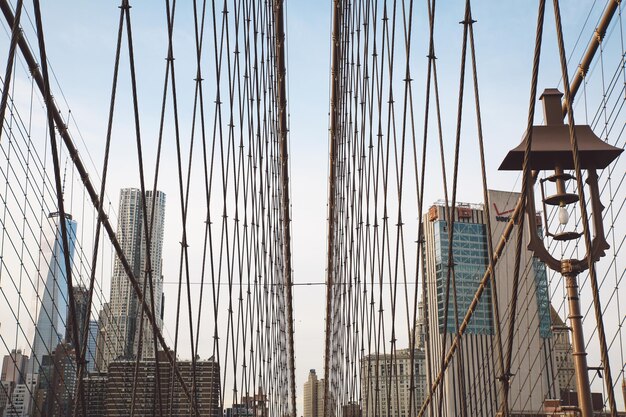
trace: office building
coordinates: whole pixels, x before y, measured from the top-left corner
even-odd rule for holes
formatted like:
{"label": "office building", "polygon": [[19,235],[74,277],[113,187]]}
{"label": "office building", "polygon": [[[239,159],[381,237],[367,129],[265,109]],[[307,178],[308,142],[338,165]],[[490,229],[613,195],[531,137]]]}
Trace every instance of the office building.
{"label": "office building", "polygon": [[[118,216],[117,237],[126,258],[141,289],[146,287],[145,298],[148,305],[152,304],[152,290],[154,295],[155,318],[158,329],[162,329],[163,299],[162,255],[165,200],[165,194],[159,191],[153,196],[153,191],[146,191],[145,199],[146,213],[144,213],[144,199],[140,189],[128,188],[121,190]],[[142,337],[140,342],[141,314],[141,304],[138,299],[120,259],[116,258],[111,282],[110,313],[105,327],[106,337],[103,362],[103,370],[112,360],[122,357],[130,358],[139,355],[143,358],[154,358],[154,333],[148,319],[144,317]],[[151,230],[149,248],[145,228],[146,220]],[[154,208],[154,222],[150,227],[150,219]],[[148,276],[152,276],[152,286],[149,282],[144,283]]]}
{"label": "office building", "polygon": [[576,382],[573,357],[572,354],[572,347],[570,339],[570,330],[561,318],[556,310],[551,305],[551,314],[553,327],[554,343],[553,353],[556,364],[556,373],[559,383],[560,391],[576,391]]}
{"label": "office building", "polygon": [[10,401],[15,387],[19,384],[24,386],[29,361],[29,357],[23,354],[21,350],[13,349],[9,355],[5,355],[3,359],[0,380],[0,416],[3,416],[6,408]]}
{"label": "office building", "polygon": [[35,417],[47,416],[51,410],[52,402],[55,401],[56,396],[53,390],[54,366],[54,358],[52,354],[50,355],[44,355],[39,366],[38,381],[34,391],[31,394],[33,398],[30,416]]}
{"label": "office building", "polygon": [[423,301],[418,301],[418,308],[417,317],[414,330],[414,344],[415,348],[424,350],[425,346],[425,331],[426,321],[424,309],[424,305]]}
{"label": "office building", "polygon": [[75,306],[75,317],[70,314],[69,307],[67,312],[65,341],[73,346],[74,342],[74,334],[73,330],[75,321],[78,329],[79,346],[82,346],[83,342],[83,336],[84,324],[87,313],[88,295],[88,289],[82,286],[74,286],[73,290]]}
{"label": "office building", "polygon": [[[425,370],[424,351],[419,349],[414,350],[412,366],[410,349],[402,349],[393,354],[371,354],[364,357],[361,361],[361,412],[363,417],[407,417],[411,415],[416,415],[423,400],[423,394],[425,390]],[[411,371],[413,367],[413,405],[411,408]]]}
{"label": "office building", "polygon": [[259,393],[255,395],[245,396],[242,397],[241,402],[243,404],[251,411],[253,417],[269,417],[269,413],[267,397],[263,392],[263,390],[259,388]]}
{"label": "office building", "polygon": [[84,399],[89,417],[106,417],[107,382],[108,378],[106,373],[96,372],[91,372],[83,378],[83,387]]}
{"label": "office building", "polygon": [[76,360],[76,353],[72,345],[66,343],[62,343],[58,345],[53,354],[53,368],[52,389],[55,394],[53,401],[48,401],[48,416],[53,417],[64,417],[72,414],[74,406],[76,386],[77,369]]}
{"label": "office building", "polygon": [[82,346],[85,344],[84,337],[84,326],[89,310],[88,301],[89,292],[87,288],[80,286],[75,286],[73,289],[74,296],[76,317],[72,317],[68,310],[66,335],[65,339],[68,344],[74,346],[73,338],[73,331],[74,321],[76,320],[79,336],[79,342],[78,346],[85,351],[86,371],[89,372],[95,371],[96,341],[98,330],[98,323],[94,320],[89,320],[89,324],[87,336],[87,347]]}
{"label": "office building", "polygon": [[13,390],[14,385],[12,382],[0,381],[0,416],[4,416],[4,411],[9,401],[9,399]]}
{"label": "office building", "polygon": [[9,355],[5,355],[3,359],[2,368],[0,378],[0,382],[10,382],[14,384],[19,384],[24,383],[29,357],[23,354],[21,349],[16,350],[14,348]]}
{"label": "office building", "polygon": [[361,411],[361,409],[358,403],[354,402],[349,403],[342,406],[342,417],[360,417],[362,416]]}
{"label": "office building", "polygon": [[33,400],[31,393],[35,391],[38,379],[38,374],[27,374],[26,378],[24,383],[16,385],[5,408],[3,416],[6,417],[26,417],[30,416]]}
{"label": "office building", "polygon": [[268,417],[269,413],[266,395],[259,393],[259,394],[248,396],[243,396],[240,403],[235,403],[230,407],[224,409],[224,417]]}
{"label": "office building", "polygon": [[86,361],[86,372],[96,372],[97,342],[99,331],[98,320],[89,320],[89,327],[85,359]]}
{"label": "office building", "polygon": [[106,344],[109,340],[107,333],[111,326],[111,331],[115,331],[114,327],[108,324],[111,316],[110,303],[104,303],[100,312],[99,312],[97,325],[98,329],[96,340],[95,363],[95,371],[100,372],[106,372],[107,368],[106,363],[107,358],[113,357],[113,350]]}
{"label": "office building", "polygon": [[303,410],[303,417],[322,417],[324,414],[324,379],[318,379],[316,373],[315,369],[311,369],[307,380],[304,384],[303,401],[304,399]]}
{"label": "office building", "polygon": [[63,417],[72,415],[74,409],[77,371],[76,360],[76,353],[73,346],[67,343],[60,343],[51,355],[44,355],[38,376],[38,383],[34,395],[34,405],[31,412],[31,417]]}
{"label": "office building", "polygon": [[233,404],[232,406],[224,410],[224,417],[254,417],[254,413],[252,409],[246,404]]}
{"label": "office building", "polygon": [[[486,215],[483,205],[459,204],[451,209],[450,215],[454,217],[454,227],[450,230],[450,223],[443,203],[434,204],[423,218],[424,234],[424,273],[426,288],[423,300],[426,321],[425,340],[426,349],[430,351],[428,365],[433,376],[439,373],[442,354],[448,351],[457,331],[457,321],[461,323],[485,273],[489,261],[487,236]],[[544,398],[558,398],[558,385],[554,376],[554,364],[551,353],[552,339],[549,298],[545,266],[524,249],[521,255],[521,266],[518,295],[516,330],[514,334],[510,387],[516,395],[509,398],[509,406],[512,413],[535,412],[542,409]],[[443,399],[439,391],[435,393],[431,407],[443,400],[443,416],[462,415],[462,408],[466,409],[466,415],[479,416],[495,416],[500,402],[499,392],[501,385],[497,379],[500,374],[495,334],[492,288],[489,284],[483,293],[456,354],[449,366],[443,380]],[[508,334],[515,259],[515,244],[509,244],[504,250],[495,269],[498,303],[502,335]],[[519,198],[517,193],[488,191],[492,242],[498,242]],[[456,295],[452,284],[448,285],[448,276],[456,279]],[[522,247],[526,248],[528,237],[525,232]],[[438,414],[437,408],[429,408],[430,415]],[[449,234],[452,230],[454,239],[450,247]],[[448,268],[454,264],[454,275]],[[514,229],[512,236],[516,236],[518,229]]]}
{"label": "office building", "polygon": [[[38,282],[38,301],[40,300],[38,307],[34,339],[32,347],[31,362],[27,372],[37,374],[44,355],[49,355],[64,338],[66,334],[66,324],[68,305],[68,292],[66,262],[63,249],[62,231],[59,213],[52,213],[48,216],[52,224],[52,230],[47,230],[40,245],[42,256],[48,263],[42,268],[42,272],[48,270],[44,281]],[[71,266],[76,238],[76,223],[69,214],[65,214],[65,220],[69,249],[69,262]]]}
{"label": "office building", "polygon": [[[137,377],[137,384],[133,384],[136,361],[125,359],[115,360],[109,364],[107,384],[106,404],[107,416],[121,416],[130,415],[133,389],[136,397],[133,414],[137,417],[151,417],[159,414],[158,408],[162,407],[165,413],[173,415],[190,415],[191,402],[175,376],[164,352],[160,351],[158,355],[159,365],[159,374],[157,378],[155,360],[140,361]],[[220,406],[220,377],[219,364],[212,360],[204,360],[195,362],[195,393],[191,393],[197,400],[197,415],[204,417],[222,417]],[[191,389],[193,381],[192,361],[177,361],[177,366],[188,389]]]}

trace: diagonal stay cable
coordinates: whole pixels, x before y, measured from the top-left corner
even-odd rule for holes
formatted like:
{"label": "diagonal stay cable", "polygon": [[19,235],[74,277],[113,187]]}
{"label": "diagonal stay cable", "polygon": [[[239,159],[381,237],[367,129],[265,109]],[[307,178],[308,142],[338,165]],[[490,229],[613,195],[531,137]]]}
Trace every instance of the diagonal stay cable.
{"label": "diagonal stay cable", "polygon": [[16,7],[14,22],[11,26],[11,38],[7,61],[4,79],[4,83],[0,103],[0,141],[2,135],[6,109],[9,93],[9,88],[11,85],[11,79],[16,51],[17,42],[19,35],[21,14],[23,6],[23,0],[18,0]]}

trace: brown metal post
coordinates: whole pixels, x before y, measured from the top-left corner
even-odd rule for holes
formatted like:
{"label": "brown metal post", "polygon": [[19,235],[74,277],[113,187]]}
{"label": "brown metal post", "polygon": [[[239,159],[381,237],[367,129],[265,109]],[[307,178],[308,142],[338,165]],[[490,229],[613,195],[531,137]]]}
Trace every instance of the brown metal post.
{"label": "brown metal post", "polygon": [[582,325],[582,316],[580,307],[578,286],[577,279],[578,272],[572,271],[571,264],[567,259],[562,262],[562,274],[565,279],[566,288],[570,314],[569,315],[570,325],[572,329],[572,344],[574,364],[576,378],[578,402],[582,417],[593,417],[593,412],[587,362],[585,348],[585,343]]}

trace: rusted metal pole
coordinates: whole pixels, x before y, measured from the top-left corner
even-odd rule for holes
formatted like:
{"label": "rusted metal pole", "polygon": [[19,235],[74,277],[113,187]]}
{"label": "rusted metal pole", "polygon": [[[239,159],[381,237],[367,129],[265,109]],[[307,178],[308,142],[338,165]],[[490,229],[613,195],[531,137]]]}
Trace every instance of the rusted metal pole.
{"label": "rusted metal pole", "polygon": [[582,324],[582,316],[580,306],[577,278],[578,273],[571,271],[571,263],[568,261],[562,261],[562,274],[565,280],[569,309],[569,315],[570,325],[572,329],[572,353],[576,377],[578,403],[582,417],[593,417],[593,412],[587,362],[585,348],[585,343]]}
{"label": "rusted metal pole", "polygon": [[283,269],[286,298],[287,330],[288,346],[289,376],[291,411],[293,417],[297,417],[296,404],[294,336],[292,292],[292,277],[290,215],[289,174],[288,151],[288,137],[287,114],[285,49],[284,15],[283,0],[277,0],[274,5],[274,18],[276,59],[275,63],[277,74],[278,108],[278,130],[280,145],[281,177],[281,189],[283,245]]}

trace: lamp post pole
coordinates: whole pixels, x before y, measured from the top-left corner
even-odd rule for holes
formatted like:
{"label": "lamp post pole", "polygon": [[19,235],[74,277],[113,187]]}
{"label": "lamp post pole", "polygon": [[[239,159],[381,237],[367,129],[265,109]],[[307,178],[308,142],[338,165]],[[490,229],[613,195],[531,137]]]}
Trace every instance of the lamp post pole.
{"label": "lamp post pole", "polygon": [[590,385],[585,347],[585,341],[583,333],[581,308],[580,307],[578,284],[577,280],[578,272],[574,271],[570,260],[563,260],[561,263],[561,273],[565,280],[569,309],[569,318],[572,331],[572,353],[576,377],[578,405],[580,409],[582,417],[593,417],[593,412]]}

